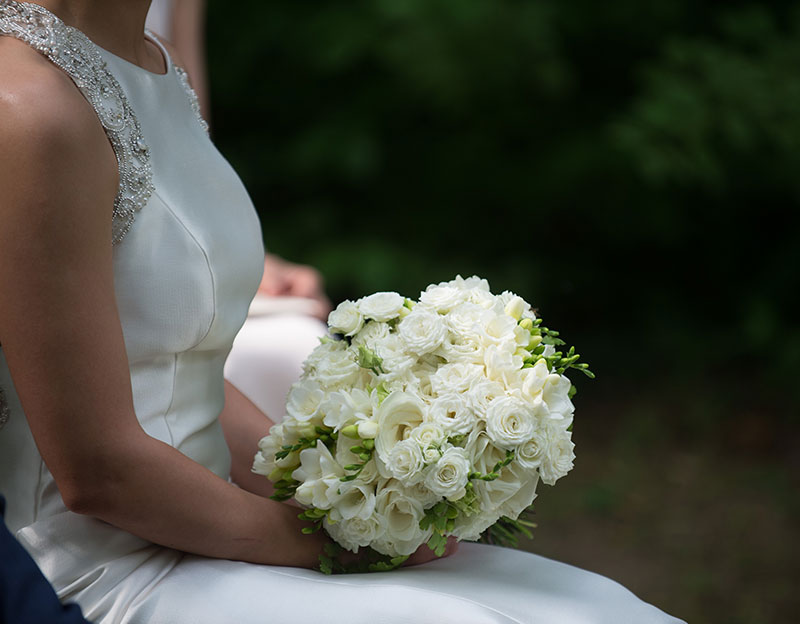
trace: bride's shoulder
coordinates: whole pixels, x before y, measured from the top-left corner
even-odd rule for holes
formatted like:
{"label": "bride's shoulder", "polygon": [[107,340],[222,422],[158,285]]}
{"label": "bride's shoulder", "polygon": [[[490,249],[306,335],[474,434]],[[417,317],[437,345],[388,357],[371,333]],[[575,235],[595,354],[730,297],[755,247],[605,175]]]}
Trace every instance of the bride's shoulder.
{"label": "bride's shoulder", "polygon": [[[5,200],[0,207],[4,219],[11,218],[16,213],[28,223],[34,223],[40,217],[50,223],[59,211],[70,212],[70,205],[77,211],[86,209],[85,200],[70,202],[71,189],[79,189],[83,198],[96,196],[105,204],[113,201],[118,183],[116,159],[100,122],[91,106],[68,76],[44,57],[24,43],[9,37],[0,37],[0,171],[0,184]],[[104,209],[110,217],[111,209],[106,205]],[[36,214],[39,210],[47,213]]]}
{"label": "bride's shoulder", "polygon": [[0,37],[0,134],[4,139],[25,138],[24,144],[32,148],[41,147],[43,141],[50,148],[59,146],[59,142],[76,140],[91,141],[92,137],[104,139],[104,132],[92,108],[69,77],[51,62],[27,44],[11,37]]}

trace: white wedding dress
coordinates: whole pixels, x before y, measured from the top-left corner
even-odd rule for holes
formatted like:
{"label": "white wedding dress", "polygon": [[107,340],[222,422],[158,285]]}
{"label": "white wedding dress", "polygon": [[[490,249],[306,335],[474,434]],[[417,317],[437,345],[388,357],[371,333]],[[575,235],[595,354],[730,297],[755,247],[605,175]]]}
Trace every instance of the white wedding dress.
{"label": "white wedding dress", "polygon": [[[125,338],[137,417],[148,434],[171,445],[226,479],[230,460],[217,418],[223,404],[223,364],[259,281],[263,260],[260,227],[247,194],[234,172],[210,142],[185,81],[162,47],[167,69],[165,75],[151,73],[101,49],[36,5],[0,0],[0,34],[23,39],[55,62],[74,79],[98,113],[118,157],[122,181],[114,210],[114,262],[116,295]],[[0,351],[0,380],[10,417],[0,432],[0,490],[8,499],[7,524],[45,572],[61,599],[79,602],[88,620],[104,624],[252,624],[270,622],[382,623],[667,624],[678,622],[609,579],[530,554],[478,544],[463,544],[456,555],[421,566],[388,573],[328,577],[312,570],[256,565],[189,555],[148,542],[108,524],[67,510],[34,442]]]}

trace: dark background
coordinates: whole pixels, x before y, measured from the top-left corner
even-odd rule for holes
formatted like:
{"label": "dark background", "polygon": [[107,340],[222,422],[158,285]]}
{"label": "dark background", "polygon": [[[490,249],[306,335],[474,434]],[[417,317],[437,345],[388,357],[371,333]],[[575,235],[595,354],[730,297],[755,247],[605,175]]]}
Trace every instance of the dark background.
{"label": "dark background", "polygon": [[415,298],[428,283],[475,274],[488,278],[495,292],[510,289],[524,297],[591,363],[597,380],[577,379],[576,469],[555,488],[541,487],[537,534],[527,549],[610,575],[642,597],[693,623],[754,624],[795,621],[800,604],[797,550],[800,393],[800,278],[800,3],[675,0],[466,0],[210,1],[209,52],[214,139],[244,180],[260,213],[267,248],[291,260],[315,265],[323,274],[333,301],[391,289]]}

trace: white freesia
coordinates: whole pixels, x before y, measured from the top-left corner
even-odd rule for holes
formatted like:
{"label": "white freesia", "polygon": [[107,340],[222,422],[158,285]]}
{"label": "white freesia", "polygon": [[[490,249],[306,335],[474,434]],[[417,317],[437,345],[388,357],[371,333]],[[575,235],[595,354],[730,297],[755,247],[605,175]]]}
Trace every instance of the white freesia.
{"label": "white freesia", "polygon": [[258,451],[255,456],[253,465],[251,471],[255,473],[267,476],[277,467],[275,457],[276,453],[281,450],[281,445],[282,441],[276,429],[277,425],[270,429],[270,435],[261,438],[258,444]]}
{"label": "white freesia", "polygon": [[360,330],[364,322],[364,318],[357,305],[350,301],[343,301],[335,310],[331,311],[328,317],[328,324],[332,332],[342,334],[346,336],[352,336]]}
{"label": "white freesia", "polygon": [[538,360],[532,367],[523,369],[520,373],[522,395],[527,399],[531,401],[540,396],[545,383],[550,373],[545,360]]}
{"label": "white freesia", "polygon": [[569,392],[571,385],[570,380],[563,375],[552,374],[547,377],[543,386],[542,395],[543,400],[547,405],[551,418],[563,419],[571,415],[574,410],[574,406],[569,396]]}
{"label": "white freesia", "polygon": [[325,396],[321,386],[317,381],[306,379],[293,384],[287,397],[286,412],[293,418],[301,422],[305,422],[309,421],[318,415],[319,407]]}
{"label": "white freesia", "polygon": [[531,438],[534,430],[535,422],[529,406],[519,398],[512,396],[507,396],[494,399],[490,402],[486,414],[486,431],[495,445],[505,449],[511,449]]}
{"label": "white freesia", "polygon": [[376,436],[379,429],[377,422],[373,420],[365,420],[358,423],[357,430],[359,437],[363,439],[374,439]]}
{"label": "white freesia", "polygon": [[433,492],[450,500],[458,500],[466,494],[466,486],[470,469],[470,464],[464,449],[457,447],[449,447],[441,456],[435,466],[430,469],[425,479],[425,485]]}
{"label": "white freesia", "polygon": [[353,481],[341,483],[339,487],[341,494],[334,507],[329,515],[330,520],[336,522],[358,518],[365,520],[372,516],[375,506],[375,497],[374,488],[366,484]]}
{"label": "white freesia", "polygon": [[409,350],[416,355],[422,355],[432,352],[441,345],[447,334],[447,327],[439,315],[434,312],[421,309],[418,305],[407,317],[402,320],[398,327],[399,334]]}
{"label": "white freesia", "polygon": [[335,460],[328,449],[321,441],[317,440],[316,447],[302,450],[299,455],[300,459],[300,466],[292,473],[292,477],[302,483],[295,492],[295,497],[302,505],[310,505],[319,509],[330,509],[341,496],[340,492],[341,478],[344,474],[344,470]]}
{"label": "white freesia", "polygon": [[360,312],[364,317],[372,319],[376,321],[389,321],[399,316],[404,304],[405,300],[402,296],[395,292],[379,292],[360,299],[356,304]]}
{"label": "white freesia", "polygon": [[372,396],[362,389],[355,388],[351,390],[342,389],[332,392],[320,406],[320,410],[324,415],[323,420],[324,424],[337,430],[351,424],[357,424],[372,417],[373,407]]}

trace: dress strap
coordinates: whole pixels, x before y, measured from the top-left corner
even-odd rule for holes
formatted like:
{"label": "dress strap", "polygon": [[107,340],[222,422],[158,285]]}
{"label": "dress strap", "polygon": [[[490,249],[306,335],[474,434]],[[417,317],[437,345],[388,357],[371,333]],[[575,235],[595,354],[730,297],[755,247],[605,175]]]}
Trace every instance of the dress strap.
{"label": "dress strap", "polygon": [[149,150],[144,140],[139,123],[119,83],[109,70],[97,47],[80,31],[63,23],[60,19],[40,5],[12,0],[0,0],[0,35],[12,36],[30,45],[64,71],[73,81],[96,112],[116,155],[119,172],[119,189],[114,202],[112,221],[112,244],[119,244],[130,229],[139,210],[146,204],[154,190]]}

